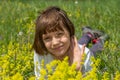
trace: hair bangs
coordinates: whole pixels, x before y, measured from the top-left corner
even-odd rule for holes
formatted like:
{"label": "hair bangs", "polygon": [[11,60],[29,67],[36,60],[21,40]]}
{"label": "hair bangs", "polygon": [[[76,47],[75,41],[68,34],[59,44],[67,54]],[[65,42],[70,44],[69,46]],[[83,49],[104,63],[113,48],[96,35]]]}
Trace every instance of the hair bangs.
{"label": "hair bangs", "polygon": [[45,27],[43,34],[52,33],[50,32],[60,31],[58,30],[64,31],[63,27],[58,23],[54,23],[52,24],[45,24],[47,25],[43,27]]}

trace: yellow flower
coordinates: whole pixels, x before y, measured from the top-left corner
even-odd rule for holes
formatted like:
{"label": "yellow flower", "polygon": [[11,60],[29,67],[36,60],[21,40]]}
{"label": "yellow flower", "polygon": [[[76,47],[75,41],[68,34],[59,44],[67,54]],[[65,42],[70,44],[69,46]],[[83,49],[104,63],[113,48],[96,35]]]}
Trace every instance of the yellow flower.
{"label": "yellow flower", "polygon": [[76,80],[73,78],[68,78],[68,80]]}
{"label": "yellow flower", "polygon": [[46,70],[42,68],[40,71],[40,74],[44,76],[47,74]]}
{"label": "yellow flower", "polygon": [[11,80],[23,80],[23,76],[19,73],[17,73],[11,77]]}
{"label": "yellow flower", "polygon": [[115,75],[115,76],[114,80],[120,80],[120,72],[118,70]]}
{"label": "yellow flower", "polygon": [[110,80],[109,77],[109,73],[108,72],[104,72],[103,77],[103,79],[101,80]]}
{"label": "yellow flower", "polygon": [[76,76],[76,80],[82,80],[82,73],[80,72],[78,72]]}
{"label": "yellow flower", "polygon": [[35,80],[35,77],[33,76],[28,79],[30,80]]}

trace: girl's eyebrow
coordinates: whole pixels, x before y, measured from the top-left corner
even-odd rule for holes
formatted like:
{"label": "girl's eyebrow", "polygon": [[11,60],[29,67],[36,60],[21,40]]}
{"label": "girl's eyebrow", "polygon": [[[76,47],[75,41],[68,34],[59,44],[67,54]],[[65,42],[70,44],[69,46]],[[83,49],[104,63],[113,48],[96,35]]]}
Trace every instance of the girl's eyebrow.
{"label": "girl's eyebrow", "polygon": [[57,30],[57,31],[44,33],[43,35],[48,36],[49,36],[50,33],[54,33],[63,32],[64,33],[66,31],[62,30]]}
{"label": "girl's eyebrow", "polygon": [[49,36],[49,34],[52,32],[47,32],[49,33],[44,33],[43,32],[42,37]]}

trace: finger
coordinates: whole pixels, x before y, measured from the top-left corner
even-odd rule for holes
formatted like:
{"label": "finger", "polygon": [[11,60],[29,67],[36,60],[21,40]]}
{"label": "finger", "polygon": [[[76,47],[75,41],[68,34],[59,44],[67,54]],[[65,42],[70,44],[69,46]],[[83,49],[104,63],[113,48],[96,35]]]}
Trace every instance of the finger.
{"label": "finger", "polygon": [[86,45],[87,44],[83,44],[81,50],[81,54],[84,54],[85,49]]}
{"label": "finger", "polygon": [[74,45],[77,46],[78,42],[77,43],[77,39],[74,35]]}

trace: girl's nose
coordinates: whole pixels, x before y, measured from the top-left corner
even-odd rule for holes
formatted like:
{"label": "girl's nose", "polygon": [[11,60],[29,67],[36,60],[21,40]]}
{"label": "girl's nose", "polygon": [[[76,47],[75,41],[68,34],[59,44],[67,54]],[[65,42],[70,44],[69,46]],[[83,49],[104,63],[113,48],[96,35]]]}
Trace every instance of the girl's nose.
{"label": "girl's nose", "polygon": [[59,44],[59,39],[54,37],[53,37],[52,41],[52,45],[55,46]]}

